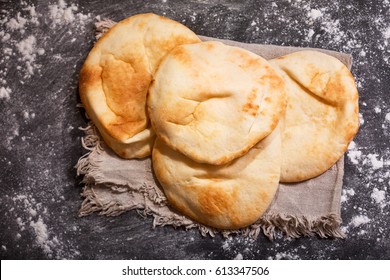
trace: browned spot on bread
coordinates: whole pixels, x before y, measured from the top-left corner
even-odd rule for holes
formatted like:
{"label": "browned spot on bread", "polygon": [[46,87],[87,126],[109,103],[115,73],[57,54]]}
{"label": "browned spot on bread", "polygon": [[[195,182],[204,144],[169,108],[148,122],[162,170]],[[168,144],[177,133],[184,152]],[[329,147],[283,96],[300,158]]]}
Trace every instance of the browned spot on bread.
{"label": "browned spot on bread", "polygon": [[[324,93],[325,96],[329,96],[334,101],[338,100],[342,101],[349,97],[349,90],[344,82],[344,77],[347,76],[348,78],[349,71],[337,71],[332,76],[327,84],[325,88]],[[353,79],[352,76],[351,79]]]}
{"label": "browned spot on bread", "polygon": [[[261,191],[260,194],[261,199],[265,202],[271,201],[270,200],[270,195],[269,193],[265,191]],[[276,176],[279,177],[279,175]]]}
{"label": "browned spot on bread", "polygon": [[269,68],[261,59],[253,57],[244,52],[242,53],[240,53],[239,56],[241,57],[241,61],[242,61],[239,66],[243,69],[245,70],[249,70],[249,71],[254,68],[258,68],[261,67],[265,69],[265,71],[268,71]]}
{"label": "browned spot on bread", "polygon": [[79,88],[80,94],[81,96],[85,95],[87,88],[91,86],[91,85],[95,85],[101,81],[101,75],[102,69],[99,67],[89,66],[88,64],[84,64],[82,68],[80,73],[79,84]]}
{"label": "browned spot on bread", "polygon": [[211,217],[228,215],[230,220],[231,220],[232,224],[237,224],[240,222],[239,218],[234,210],[234,205],[238,198],[238,196],[236,188],[233,188],[231,192],[223,190],[211,185],[205,187],[204,191],[198,192],[198,200],[201,207],[201,211],[206,215]]}
{"label": "browned spot on bread", "polygon": [[236,199],[236,192],[231,193],[219,189],[211,185],[209,186],[204,186],[204,191],[199,192],[198,197],[199,204],[200,204],[204,213],[210,216],[214,216],[224,214],[228,212],[232,204]]}
{"label": "browned spot on bread", "polygon": [[171,54],[176,60],[185,65],[190,65],[192,61],[192,57],[189,53],[184,47],[180,46],[178,46],[172,50]]}
{"label": "browned spot on bread", "polygon": [[283,88],[284,84],[284,82],[282,79],[277,73],[270,69],[269,68],[267,72],[270,73],[265,75],[264,75],[259,78],[258,82],[264,85],[269,85],[270,88],[274,88],[279,89]]}
{"label": "browned spot on bread", "polygon": [[192,39],[187,36],[179,35],[175,35],[175,36],[171,38],[168,40],[160,40],[159,44],[160,48],[161,49],[166,51],[167,53],[177,46],[179,46],[185,44],[189,44],[196,43],[200,42],[200,39],[196,38],[194,38]]}
{"label": "browned spot on bread", "polygon": [[204,47],[207,49],[205,50],[211,51],[213,50],[215,46],[215,42],[206,42],[204,45]]}
{"label": "browned spot on bread", "polygon": [[119,154],[122,158],[125,158],[126,156],[126,152],[124,151],[120,151]]}
{"label": "browned spot on bread", "polygon": [[[129,134],[129,132],[134,131],[136,127],[143,127],[144,123],[144,120],[141,120],[137,121],[128,121],[113,123],[111,123],[107,125],[107,129],[112,137],[119,139],[124,135]],[[117,120],[120,121],[121,119]]]}
{"label": "browned spot on bread", "polygon": [[243,106],[242,111],[247,113],[253,116],[255,116],[258,114],[259,106],[259,105],[255,103],[257,95],[257,93],[256,89],[252,89],[252,90],[248,97],[246,102]]}
{"label": "browned spot on bread", "polygon": [[136,64],[127,63],[117,59],[110,55],[104,61],[103,70],[101,76],[103,88],[107,104],[112,111],[118,116],[115,123],[111,123],[108,129],[115,138],[123,133],[132,136],[146,128],[147,120],[147,116],[145,111],[147,90],[151,81],[151,75]]}

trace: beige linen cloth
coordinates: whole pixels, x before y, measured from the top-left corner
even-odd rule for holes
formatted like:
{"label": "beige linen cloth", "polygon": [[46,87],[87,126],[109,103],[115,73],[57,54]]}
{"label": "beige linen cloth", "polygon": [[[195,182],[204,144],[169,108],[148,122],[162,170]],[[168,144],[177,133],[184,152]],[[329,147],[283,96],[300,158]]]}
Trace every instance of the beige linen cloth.
{"label": "beige linen cloth", "polygon": [[[340,213],[340,203],[344,169],[344,158],[342,158],[324,174],[305,182],[290,184],[280,184],[276,195],[268,210],[257,222],[243,229],[231,231],[214,229],[197,223],[182,215],[170,207],[160,185],[154,176],[150,157],[137,160],[127,160],[119,158],[102,141],[96,128],[90,123],[88,127],[83,129],[86,133],[82,140],[83,147],[90,151],[80,158],[76,166],[78,175],[84,176],[82,181],[85,185],[82,194],[83,200],[79,214],[83,216],[96,212],[102,215],[115,216],[130,210],[137,210],[139,214],[153,217],[153,227],[170,225],[176,228],[198,228],[201,234],[214,236],[219,232],[225,237],[231,234],[239,234],[256,239],[261,232],[270,239],[273,239],[278,232],[282,232],[287,237],[297,238],[303,236],[311,236],[316,234],[320,237],[344,238],[345,234],[340,229],[341,220]],[[247,49],[265,58],[270,59],[293,52],[302,50],[302,48],[242,43],[233,41],[216,39],[202,36],[202,41],[211,40],[220,41],[226,44]],[[316,49],[340,59],[350,70],[352,63],[351,55],[326,50]],[[96,23],[98,38],[115,23],[111,21],[105,20]]]}

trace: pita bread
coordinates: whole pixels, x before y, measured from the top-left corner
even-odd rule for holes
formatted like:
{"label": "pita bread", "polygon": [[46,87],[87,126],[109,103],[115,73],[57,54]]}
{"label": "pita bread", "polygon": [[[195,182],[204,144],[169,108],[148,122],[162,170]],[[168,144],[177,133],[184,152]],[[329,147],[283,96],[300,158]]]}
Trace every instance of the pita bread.
{"label": "pita bread", "polygon": [[198,163],[175,151],[163,142],[157,138],[152,155],[153,167],[156,177],[161,184],[168,200],[174,208],[196,221],[215,228],[224,229],[238,229],[254,223],[266,210],[274,197],[279,183],[281,159],[281,138],[278,126],[272,134],[261,141],[251,149],[244,156],[240,157],[225,165],[213,165]]}
{"label": "pita bread", "polygon": [[199,42],[200,40],[192,31],[179,23],[163,17],[152,14],[140,14],[126,19],[116,24],[98,41],[90,52],[81,70],[79,85],[80,96],[87,113],[99,130],[106,143],[120,156],[125,158],[142,157],[149,155],[154,141],[154,134],[151,129],[146,111],[146,96],[153,76],[162,58],[175,47],[182,44]]}
{"label": "pita bread", "polygon": [[298,182],[318,176],[330,168],[344,153],[358,130],[359,125],[358,104],[358,92],[352,75],[345,65],[334,57],[315,51],[302,51],[283,56],[269,62],[280,69],[286,83],[286,90],[288,103],[283,121],[282,146],[282,156],[283,154],[281,177],[281,182]]}
{"label": "pita bread", "polygon": [[150,88],[148,98],[148,107],[152,125],[158,137],[169,147],[182,153],[191,159],[200,163],[217,164],[224,164],[244,154],[257,143],[272,132],[285,108],[284,83],[282,78],[266,60],[246,50],[236,47],[228,46],[218,42],[209,41],[196,44],[179,46],[167,55],[157,70],[154,81]]}

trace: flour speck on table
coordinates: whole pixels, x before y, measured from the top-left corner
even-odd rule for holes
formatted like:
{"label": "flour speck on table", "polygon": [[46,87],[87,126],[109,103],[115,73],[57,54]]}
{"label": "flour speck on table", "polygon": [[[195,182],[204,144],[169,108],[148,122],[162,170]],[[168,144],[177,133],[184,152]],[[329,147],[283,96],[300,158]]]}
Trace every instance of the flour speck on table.
{"label": "flour speck on table", "polygon": [[[2,0],[0,4],[0,98],[0,182],[2,190],[0,197],[1,226],[0,239],[0,256],[5,259],[255,259],[390,259],[390,141],[390,0],[355,1],[351,0],[333,1],[329,0],[199,1],[162,0],[142,1],[112,1],[36,0],[12,1]],[[83,133],[79,128],[88,125],[83,109],[79,108],[78,81],[80,69],[94,42],[96,18],[118,21],[133,14],[151,12],[171,18],[187,26],[197,34],[244,42],[288,46],[321,48],[352,54],[353,60],[352,70],[359,92],[360,130],[345,154],[345,170],[341,200],[342,231],[347,235],[345,240],[319,238],[314,236],[295,239],[278,235],[272,242],[262,236],[256,241],[240,236],[201,237],[196,230],[167,227],[151,228],[151,218],[132,211],[112,218],[96,215],[80,218],[78,213],[82,199],[80,195],[83,186],[74,168],[79,157],[86,153],[81,144]]]}

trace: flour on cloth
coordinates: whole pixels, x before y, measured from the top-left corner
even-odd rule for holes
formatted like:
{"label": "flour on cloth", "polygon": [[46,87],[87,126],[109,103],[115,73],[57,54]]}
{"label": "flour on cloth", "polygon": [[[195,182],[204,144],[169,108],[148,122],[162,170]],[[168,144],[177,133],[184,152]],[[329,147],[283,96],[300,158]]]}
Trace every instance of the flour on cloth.
{"label": "flour on cloth", "polygon": [[[303,236],[311,236],[316,234],[323,238],[329,237],[344,238],[345,234],[340,229],[341,220],[340,213],[340,205],[342,184],[344,171],[344,161],[343,157],[325,173],[315,178],[303,182],[291,184],[280,184],[278,191],[272,203],[266,213],[255,223],[245,228],[238,230],[219,230],[201,225],[176,212],[169,206],[162,190],[153,174],[150,158],[134,160],[125,160],[118,157],[107,147],[101,139],[96,128],[91,122],[84,130],[86,134],[82,141],[83,145],[89,152],[80,158],[76,166],[78,175],[84,175],[83,182],[85,186],[82,193],[84,199],[80,211],[80,216],[85,216],[97,211],[100,215],[115,216],[134,209],[143,215],[151,215],[153,219],[153,227],[158,226],[170,225],[175,227],[196,228],[204,235],[213,235],[220,233],[224,236],[231,234],[240,234],[256,239],[261,232],[272,240],[277,231],[281,231],[288,237],[297,238]],[[270,59],[296,51],[302,50],[302,48],[242,43],[233,41],[199,36],[204,41],[211,40],[220,41],[229,45],[241,47],[260,55],[266,59]],[[351,55],[326,50],[314,49],[336,57],[350,69],[352,62]],[[96,23],[98,38],[115,23],[107,20]]]}

